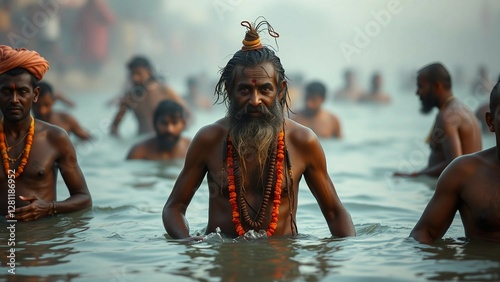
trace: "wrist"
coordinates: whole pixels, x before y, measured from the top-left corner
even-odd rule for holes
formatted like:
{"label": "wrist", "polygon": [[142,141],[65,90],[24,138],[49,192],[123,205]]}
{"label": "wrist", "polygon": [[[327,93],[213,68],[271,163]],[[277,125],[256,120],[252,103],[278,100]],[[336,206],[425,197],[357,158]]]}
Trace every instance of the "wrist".
{"label": "wrist", "polygon": [[57,209],[55,201],[52,201],[50,206],[49,208],[49,212],[48,214],[53,216],[57,214]]}

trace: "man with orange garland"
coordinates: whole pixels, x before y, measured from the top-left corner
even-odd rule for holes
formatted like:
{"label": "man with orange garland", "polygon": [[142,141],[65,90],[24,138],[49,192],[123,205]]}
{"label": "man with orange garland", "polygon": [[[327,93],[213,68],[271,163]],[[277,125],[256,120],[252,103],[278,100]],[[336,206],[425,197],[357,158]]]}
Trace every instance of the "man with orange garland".
{"label": "man with orange garland", "polygon": [[264,28],[273,38],[279,36],[265,20],[256,25],[245,21],[241,23],[247,30],[242,49],[236,52],[225,67],[221,71],[221,77],[216,87],[216,94],[228,107],[227,116],[203,128],[195,135],[187,154],[185,164],[164,207],[163,214],[163,223],[168,234],[174,238],[183,238],[187,240],[199,240],[203,238],[191,235],[185,215],[188,205],[207,174],[209,194],[209,214],[206,235],[219,229],[226,236],[234,237],[241,236],[252,229],[257,232],[264,231],[269,236],[288,236],[298,234],[295,220],[297,209],[298,185],[303,175],[320,207],[332,235],[338,237],[355,236],[355,231],[350,215],[341,202],[328,173],[324,152],[315,134],[309,129],[285,117],[284,110],[288,108],[288,96],[286,76],[280,60],[270,48],[261,45],[258,32]]}
{"label": "man with orange garland", "polygon": [[[37,101],[40,89],[37,85],[49,67],[48,62],[36,52],[23,49],[14,49],[8,46],[0,45],[0,109],[3,114],[3,119],[0,123],[0,148],[3,169],[0,170],[0,212],[7,220],[30,221],[39,219],[46,216],[76,211],[91,206],[92,200],[83,175],[77,162],[75,150],[67,134],[63,129],[35,119],[30,114],[32,103]],[[57,202],[56,187],[58,168],[70,192],[70,196],[67,200]]]}

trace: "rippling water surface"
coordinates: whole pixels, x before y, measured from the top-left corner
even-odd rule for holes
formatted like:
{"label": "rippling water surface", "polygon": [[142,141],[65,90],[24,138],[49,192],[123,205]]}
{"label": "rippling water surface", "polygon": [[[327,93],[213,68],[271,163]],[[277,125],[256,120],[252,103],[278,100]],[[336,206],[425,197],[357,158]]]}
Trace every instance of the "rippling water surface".
{"label": "rippling water surface", "polygon": [[[377,107],[368,105],[342,105],[330,103],[326,106],[338,114],[344,126],[345,139],[341,141],[321,140],[327,156],[329,171],[342,201],[351,213],[358,236],[345,239],[332,239],[314,198],[305,184],[301,183],[297,220],[300,235],[294,238],[260,238],[241,240],[226,239],[213,233],[202,243],[189,243],[173,240],[166,235],[161,221],[161,211],[183,162],[123,161],[131,145],[142,138],[135,136],[135,123],[129,112],[121,126],[122,139],[110,138],[107,128],[114,111],[105,105],[105,97],[99,93],[75,96],[79,106],[72,112],[97,139],[89,143],[76,143],[80,163],[93,197],[94,205],[91,210],[16,225],[16,276],[8,275],[6,263],[8,233],[4,222],[0,231],[2,254],[0,279],[7,280],[34,278],[28,281],[419,281],[426,280],[449,281],[500,281],[500,245],[480,242],[465,242],[463,229],[458,215],[443,239],[433,245],[422,245],[407,237],[433,193],[435,179],[421,178],[412,180],[391,177],[392,172],[399,169],[408,170],[419,169],[425,165],[428,151],[423,141],[432,123],[434,114],[427,116],[419,114],[419,101],[413,94],[397,94],[394,103],[388,106]],[[202,232],[207,220],[208,191],[204,181],[188,209],[187,215],[192,232]],[[216,110],[210,113],[201,111],[185,135],[192,137],[199,127],[221,117],[223,110]],[[58,200],[64,199],[68,194],[63,181],[58,179]],[[484,135],[485,148],[494,145],[493,135]]]}

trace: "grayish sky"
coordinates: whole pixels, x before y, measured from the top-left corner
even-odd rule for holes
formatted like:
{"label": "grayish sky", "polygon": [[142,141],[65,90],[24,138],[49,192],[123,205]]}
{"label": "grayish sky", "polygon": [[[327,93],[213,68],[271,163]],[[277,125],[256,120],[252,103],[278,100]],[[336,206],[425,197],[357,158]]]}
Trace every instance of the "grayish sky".
{"label": "grayish sky", "polygon": [[[461,65],[467,75],[472,76],[476,73],[479,64],[486,64],[495,79],[500,71],[500,61],[498,53],[500,49],[500,1],[490,0],[443,0],[439,1],[429,0],[416,1],[408,0],[361,0],[345,1],[335,0],[299,1],[275,0],[271,1],[257,0],[171,0],[164,2],[165,17],[154,20],[158,30],[151,32],[154,36],[144,35],[137,48],[155,59],[163,72],[175,81],[183,80],[186,75],[204,72],[212,77],[217,76],[218,68],[225,65],[230,55],[240,48],[245,30],[239,23],[243,20],[253,21],[259,16],[265,16],[280,35],[278,53],[286,69],[290,74],[302,72],[306,79],[321,79],[331,86],[340,84],[340,75],[345,67],[353,67],[366,76],[374,70],[382,70],[387,76],[396,74],[403,70],[411,71],[433,61],[441,61],[452,71]],[[274,40],[263,34],[264,42],[275,47]]]}

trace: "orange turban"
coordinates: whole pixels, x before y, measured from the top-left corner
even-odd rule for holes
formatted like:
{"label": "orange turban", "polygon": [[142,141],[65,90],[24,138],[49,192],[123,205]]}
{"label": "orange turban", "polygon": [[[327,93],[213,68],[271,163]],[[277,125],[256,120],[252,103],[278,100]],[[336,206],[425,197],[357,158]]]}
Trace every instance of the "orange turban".
{"label": "orange turban", "polygon": [[34,75],[37,80],[41,80],[43,76],[49,68],[49,63],[35,51],[31,51],[24,48],[16,49],[9,46],[4,45],[0,45],[0,74],[4,73],[8,71],[17,67],[24,68],[29,72]]}

